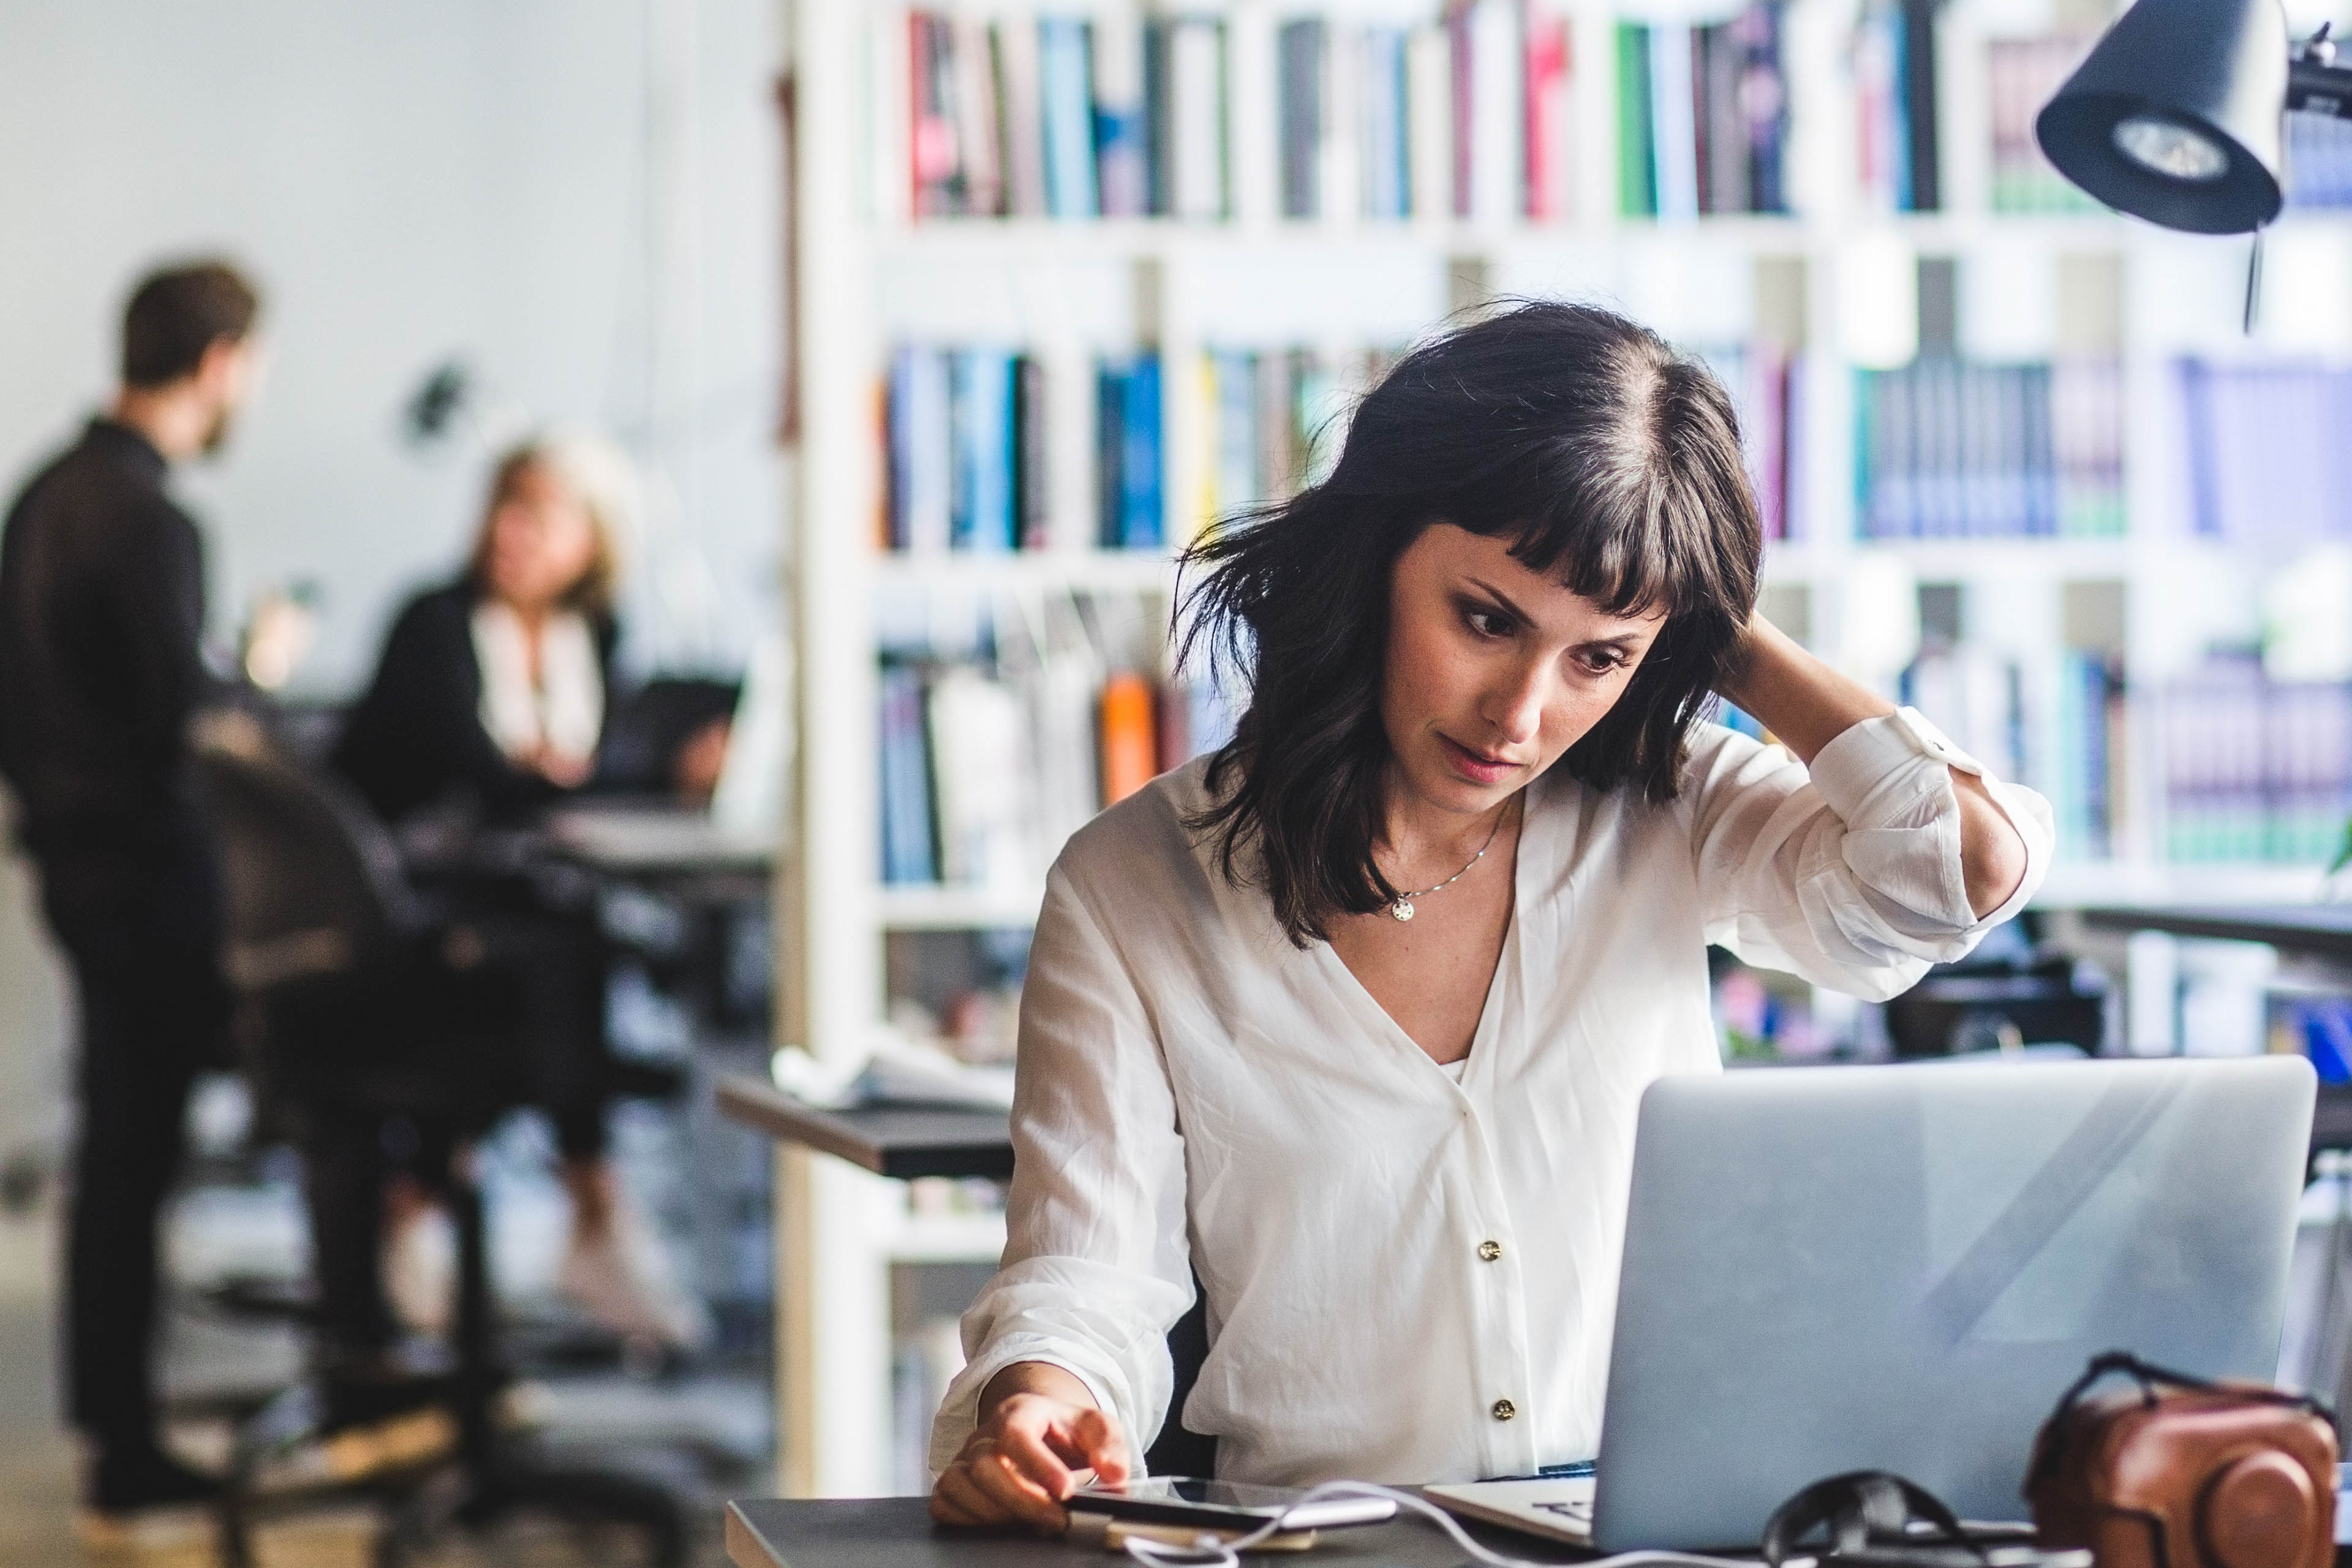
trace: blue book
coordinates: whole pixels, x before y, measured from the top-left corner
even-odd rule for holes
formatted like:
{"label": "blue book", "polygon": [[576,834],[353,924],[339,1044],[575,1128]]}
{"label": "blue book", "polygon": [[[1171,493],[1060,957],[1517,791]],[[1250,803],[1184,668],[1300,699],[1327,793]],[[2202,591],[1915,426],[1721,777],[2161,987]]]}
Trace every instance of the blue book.
{"label": "blue book", "polygon": [[1057,218],[1091,218],[1098,213],[1095,155],[1091,54],[1088,24],[1076,17],[1048,17],[1038,20],[1045,203],[1047,214]]}
{"label": "blue book", "polygon": [[922,685],[918,673],[904,665],[885,663],[879,677],[879,784],[881,875],[887,884],[923,884],[938,880]]}
{"label": "blue book", "polygon": [[1135,550],[1161,548],[1164,541],[1161,472],[1161,408],[1160,361],[1155,353],[1138,356],[1126,372],[1121,403],[1123,437],[1120,462],[1119,546]]}
{"label": "blue book", "polygon": [[950,542],[957,549],[985,552],[1007,552],[1017,543],[1013,484],[1013,355],[1001,349],[982,347],[956,351],[950,367],[952,465]]}
{"label": "blue book", "polygon": [[893,353],[888,391],[889,533],[893,549],[934,553],[947,548],[950,529],[950,402],[946,353],[932,346],[903,343]]}
{"label": "blue book", "polygon": [[1411,157],[1407,88],[1407,31],[1398,26],[1373,26],[1363,32],[1364,208],[1367,218],[1402,220],[1411,214]]}
{"label": "blue book", "polygon": [[1207,514],[1220,520],[1260,501],[1259,477],[1263,467],[1259,458],[1260,414],[1257,405],[1258,370],[1255,354],[1218,350],[1212,354],[1215,421],[1215,459],[1213,470],[1214,488]]}
{"label": "blue book", "polygon": [[1136,217],[1150,213],[1150,179],[1144,25],[1132,14],[1115,7],[1096,18],[1090,34],[1097,206],[1105,217]]}

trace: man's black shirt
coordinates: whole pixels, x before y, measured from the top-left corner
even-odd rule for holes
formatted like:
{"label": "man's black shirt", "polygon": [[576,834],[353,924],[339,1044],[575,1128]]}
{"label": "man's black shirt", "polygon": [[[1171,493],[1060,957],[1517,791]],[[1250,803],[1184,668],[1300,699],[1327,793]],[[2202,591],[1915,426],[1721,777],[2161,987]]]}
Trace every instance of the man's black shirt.
{"label": "man's black shirt", "polygon": [[36,850],[109,847],[119,850],[184,841],[198,830],[184,729],[210,683],[199,651],[205,605],[202,542],[194,523],[163,492],[166,461],[140,433],[117,422],[95,417],[78,441],[26,485],[0,532],[0,767],[18,793],[26,845]]}

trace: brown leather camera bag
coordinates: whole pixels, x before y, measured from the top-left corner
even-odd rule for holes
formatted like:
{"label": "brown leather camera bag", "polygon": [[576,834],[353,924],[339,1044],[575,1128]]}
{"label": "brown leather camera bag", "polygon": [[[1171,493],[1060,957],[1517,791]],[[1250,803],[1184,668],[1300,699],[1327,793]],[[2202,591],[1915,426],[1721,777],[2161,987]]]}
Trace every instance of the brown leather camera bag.
{"label": "brown leather camera bag", "polygon": [[[2211,1383],[2148,1365],[2126,1352],[2100,1355],[2060,1402],[2040,1434],[2024,1490],[2043,1547],[2090,1547],[2098,1568],[2331,1568],[2334,1559],[2337,1438],[2333,1415],[2315,1400],[2255,1384]],[[2093,1384],[2116,1371],[2132,1375],[2138,1389],[2086,1400]]]}

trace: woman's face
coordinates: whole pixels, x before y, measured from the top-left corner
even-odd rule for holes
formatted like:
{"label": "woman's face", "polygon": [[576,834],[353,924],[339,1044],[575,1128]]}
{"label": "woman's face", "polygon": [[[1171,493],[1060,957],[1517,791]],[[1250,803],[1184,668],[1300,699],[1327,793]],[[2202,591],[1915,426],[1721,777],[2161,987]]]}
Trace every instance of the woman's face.
{"label": "woman's face", "polygon": [[1620,698],[1664,621],[1662,613],[1614,616],[1552,578],[1532,571],[1511,557],[1509,538],[1489,538],[1442,521],[1427,527],[1394,564],[1381,716],[1402,784],[1415,798],[1442,809],[1474,814],[1487,810],[1538,775],[1598,722]]}
{"label": "woman's face", "polygon": [[599,542],[588,510],[561,478],[543,464],[530,463],[517,472],[491,515],[489,545],[485,559],[488,589],[498,598],[523,612],[545,612],[575,588],[594,562]]}

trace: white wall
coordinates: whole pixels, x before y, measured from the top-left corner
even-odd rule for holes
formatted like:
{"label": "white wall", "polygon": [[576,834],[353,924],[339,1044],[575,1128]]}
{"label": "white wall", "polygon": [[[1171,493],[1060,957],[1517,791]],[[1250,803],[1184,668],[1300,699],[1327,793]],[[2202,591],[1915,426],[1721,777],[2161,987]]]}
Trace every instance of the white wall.
{"label": "white wall", "polygon": [[[475,517],[484,465],[478,451],[412,451],[399,430],[399,411],[427,369],[455,356],[469,362],[506,422],[581,421],[608,428],[649,465],[656,498],[628,587],[629,658],[640,668],[730,668],[772,611],[779,501],[771,440],[781,349],[779,143],[773,101],[782,0],[404,0],[395,6],[314,0],[76,0],[0,5],[0,486],[12,489],[108,393],[125,290],[155,260],[217,249],[247,263],[268,292],[268,376],[229,452],[182,481],[211,539],[215,635],[226,637],[257,591],[301,577],[325,589],[322,637],[297,689],[345,693],[366,678],[387,615],[408,588],[450,571]],[[47,1121],[63,1001],[13,874],[0,867],[0,1151]]]}
{"label": "white wall", "polygon": [[247,261],[267,288],[271,368],[261,396],[226,458],[184,479],[215,543],[215,627],[226,633],[260,586],[308,575],[327,589],[325,635],[302,684],[339,691],[364,679],[385,615],[406,585],[446,570],[474,517],[482,465],[473,453],[411,451],[398,431],[399,408],[430,366],[463,356],[511,419],[587,421],[612,430],[656,466],[683,506],[657,510],[632,592],[637,662],[731,662],[769,610],[777,501],[769,444],[779,356],[778,148],[772,92],[779,46],[778,0],[416,0],[396,6],[269,0],[82,0],[0,10],[0,455],[11,486],[106,393],[125,289],[155,259],[217,248]]}

